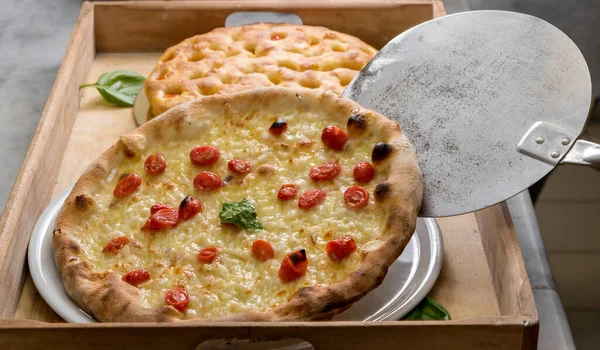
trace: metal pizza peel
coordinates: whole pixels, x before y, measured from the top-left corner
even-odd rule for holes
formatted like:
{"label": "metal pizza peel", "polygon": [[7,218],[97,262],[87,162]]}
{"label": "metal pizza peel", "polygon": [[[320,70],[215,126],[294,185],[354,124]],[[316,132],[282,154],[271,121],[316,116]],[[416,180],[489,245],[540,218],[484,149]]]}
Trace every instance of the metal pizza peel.
{"label": "metal pizza peel", "polygon": [[585,125],[591,102],[591,79],[584,57],[574,43],[560,30],[539,18],[517,13],[501,11],[473,11],[446,16],[423,23],[401,34],[388,43],[348,86],[343,95],[398,122],[414,147],[424,176],[424,197],[420,217],[450,216],[479,210],[503,201],[526,189],[560,164],[590,165],[600,170],[600,145],[577,139]]}

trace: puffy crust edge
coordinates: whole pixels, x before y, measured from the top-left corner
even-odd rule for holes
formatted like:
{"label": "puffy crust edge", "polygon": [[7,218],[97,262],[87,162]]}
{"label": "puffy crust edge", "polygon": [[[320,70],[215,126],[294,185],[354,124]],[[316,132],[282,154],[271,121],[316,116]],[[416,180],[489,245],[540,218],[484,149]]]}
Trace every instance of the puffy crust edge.
{"label": "puffy crust edge", "polygon": [[125,157],[135,157],[151,142],[161,142],[165,128],[180,132],[186,123],[207,118],[212,108],[220,108],[226,113],[236,110],[230,106],[241,102],[254,105],[258,108],[267,107],[271,103],[288,103],[295,99],[308,108],[315,105],[332,113],[342,113],[349,116],[360,112],[366,120],[367,126],[363,132],[374,132],[381,135],[381,140],[392,146],[392,152],[375,167],[389,166],[389,174],[384,196],[380,196],[377,201],[386,208],[387,217],[383,231],[389,238],[375,249],[366,252],[361,266],[343,281],[326,286],[309,286],[298,290],[289,302],[267,312],[248,311],[216,319],[206,319],[185,321],[273,321],[318,320],[328,319],[345,310],[369,292],[381,284],[389,267],[400,255],[408,243],[414,232],[422,198],[422,177],[414,150],[403,134],[398,124],[375,112],[364,109],[352,101],[341,98],[333,93],[303,89],[265,88],[232,94],[211,96],[185,103],[170,110],[123,137],[89,166],[74,186],[58,216],[53,236],[54,258],[63,280],[66,291],[84,310],[104,322],[169,322],[182,320],[183,315],[171,306],[148,308],[141,304],[138,289],[122,281],[120,276],[111,272],[96,273],[92,271],[90,265],[82,259],[82,248],[72,233],[83,230],[81,223],[89,208],[80,206],[82,196],[87,196],[100,188],[100,181],[110,176],[111,170]]}

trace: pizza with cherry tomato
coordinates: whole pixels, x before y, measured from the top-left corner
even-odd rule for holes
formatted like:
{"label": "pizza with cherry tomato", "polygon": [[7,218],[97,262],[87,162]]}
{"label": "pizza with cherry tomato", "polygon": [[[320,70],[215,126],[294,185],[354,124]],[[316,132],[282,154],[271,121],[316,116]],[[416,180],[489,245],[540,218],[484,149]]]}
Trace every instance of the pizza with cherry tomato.
{"label": "pizza with cherry tomato", "polygon": [[84,171],[59,213],[53,236],[54,257],[69,295],[97,320],[109,322],[199,320],[239,320],[264,321],[328,319],[343,311],[382,282],[390,265],[397,259],[413,234],[422,196],[421,176],[415,153],[397,123],[332,93],[276,88],[268,88],[232,94],[213,96],[182,104],[124,136]]}

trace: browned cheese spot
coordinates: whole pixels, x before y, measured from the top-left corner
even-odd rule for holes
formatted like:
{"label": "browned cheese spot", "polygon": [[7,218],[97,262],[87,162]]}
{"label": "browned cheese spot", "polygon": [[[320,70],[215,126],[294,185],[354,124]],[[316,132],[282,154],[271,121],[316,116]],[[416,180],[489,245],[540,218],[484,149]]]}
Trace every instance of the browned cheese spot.
{"label": "browned cheese spot", "polygon": [[297,147],[307,147],[311,146],[316,142],[312,140],[300,140],[297,145],[299,146]]}
{"label": "browned cheese spot", "polygon": [[261,175],[263,175],[263,176],[272,174],[275,172],[275,168],[273,165],[269,164],[262,164],[257,168],[257,172]]}

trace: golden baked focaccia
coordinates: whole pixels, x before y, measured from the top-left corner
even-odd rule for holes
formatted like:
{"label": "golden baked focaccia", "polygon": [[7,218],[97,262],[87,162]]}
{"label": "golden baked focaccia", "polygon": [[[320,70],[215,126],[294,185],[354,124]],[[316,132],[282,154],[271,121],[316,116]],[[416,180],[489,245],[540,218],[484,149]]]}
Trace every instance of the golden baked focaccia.
{"label": "golden baked focaccia", "polygon": [[285,24],[268,24],[262,23],[236,27],[218,28],[208,33],[189,38],[167,50],[145,82],[145,91],[151,107],[150,111],[152,115],[156,116],[179,104],[204,96],[241,91],[256,88],[273,86],[299,88],[317,88],[341,94],[343,90],[360,70],[373,58],[378,51],[355,37],[320,27]]}
{"label": "golden baked focaccia", "polygon": [[381,283],[390,265],[398,258],[414,232],[422,194],[421,176],[415,153],[397,123],[330,92],[304,89],[265,88],[240,93],[217,95],[182,104],[124,136],[85,171],[72,190],[57,219],[53,237],[54,256],[69,295],[100,321],[169,321],[193,319],[270,321],[327,319],[344,310]]}

